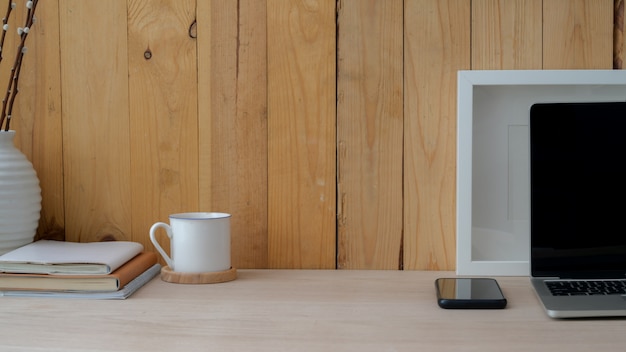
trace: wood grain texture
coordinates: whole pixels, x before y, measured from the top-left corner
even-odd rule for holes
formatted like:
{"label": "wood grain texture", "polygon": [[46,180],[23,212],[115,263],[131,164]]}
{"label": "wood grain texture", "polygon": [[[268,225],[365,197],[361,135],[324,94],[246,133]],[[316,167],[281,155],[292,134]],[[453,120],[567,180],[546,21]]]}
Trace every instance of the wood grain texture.
{"label": "wood grain texture", "polygon": [[161,279],[166,282],[182,284],[211,284],[222,283],[234,280],[237,278],[237,271],[234,267],[228,270],[215,272],[193,273],[188,273],[174,272],[168,265],[161,268]]}
{"label": "wood grain texture", "polygon": [[471,64],[473,70],[500,69],[542,69],[542,0],[472,0],[472,15]]}
{"label": "wood grain texture", "polygon": [[624,54],[626,51],[626,37],[624,34],[624,23],[625,9],[624,0],[614,0],[614,17],[613,40],[613,69],[624,69]]}
{"label": "wood grain texture", "polygon": [[405,0],[405,36],[404,53],[405,75],[404,128],[404,268],[412,270],[451,270],[455,268],[455,193],[456,137],[456,82],[457,70],[470,68],[470,1]]}
{"label": "wood grain texture", "polygon": [[200,138],[199,142],[200,172],[200,208],[206,211],[221,211],[233,214],[231,225],[232,253],[232,264],[239,268],[262,268],[268,266],[267,233],[267,87],[266,2],[257,0],[235,1],[199,1],[197,5],[198,27],[198,79],[199,109],[198,113]]}
{"label": "wood grain texture", "polygon": [[403,0],[381,1],[342,0],[338,13],[339,31],[338,35],[337,114],[338,142],[338,258],[337,267],[343,269],[397,269],[401,267],[402,233],[402,215],[403,95]]}
{"label": "wood grain texture", "polygon": [[126,17],[126,0],[100,1],[61,0],[59,4],[61,57],[61,75],[63,114],[63,144],[66,239],[72,241],[97,241],[105,239],[131,240],[131,189],[130,150],[128,76],[126,46],[126,22],[119,20]]}
{"label": "wood grain texture", "polygon": [[141,242],[148,248],[153,248],[146,235],[149,228],[155,221],[166,221],[171,213],[198,211],[198,166],[197,67],[196,40],[189,35],[189,29],[195,19],[195,0],[165,0],[147,3],[141,0],[130,0],[128,4],[128,43],[130,117],[132,172],[132,188],[133,204],[132,211],[134,240]]}
{"label": "wood grain texture", "polygon": [[624,318],[553,320],[546,315],[531,288],[528,277],[497,277],[509,304],[505,310],[448,310],[437,307],[433,283],[436,278],[454,276],[452,272],[350,270],[239,270],[237,280],[215,285],[175,285],[155,278],[125,301],[105,300],[1,297],[0,314],[5,320],[2,331],[3,350],[14,351],[79,352],[123,351],[144,352],[165,351],[204,351],[305,352],[338,351],[379,352],[383,351],[416,352],[430,351],[443,352],[471,351],[490,352],[519,352],[538,351],[561,352],[621,351],[626,342]]}
{"label": "wood grain texture", "polygon": [[[26,58],[14,127],[18,130],[17,144],[32,160],[42,182],[44,201],[39,233],[77,241],[133,239],[149,247],[148,228],[155,220],[166,221],[168,213],[194,210],[233,212],[233,265],[238,267],[333,268],[339,254],[339,267],[426,269],[454,269],[455,245],[455,172],[456,70],[474,68],[537,68],[539,52],[543,69],[616,68],[625,39],[613,30],[623,28],[623,0],[544,0],[538,16],[538,0],[404,0],[403,53],[398,53],[397,27],[400,21],[396,1],[318,0],[110,0],[106,1],[44,0],[38,6],[39,21],[29,39],[29,54]],[[402,237],[399,241],[396,227],[398,202],[402,202]],[[403,69],[404,86],[396,93],[399,70]],[[398,168],[402,168],[402,194],[398,194]],[[397,116],[398,95],[403,95],[403,112]],[[399,138],[403,139],[402,162],[396,152]],[[400,138],[396,117],[404,115]],[[337,190],[347,196],[341,197],[337,208]],[[195,20],[198,30],[189,35]]]}
{"label": "wood grain texture", "polygon": [[613,65],[613,11],[614,5],[613,0],[550,0],[543,3],[544,26],[543,31],[543,69],[611,69]]}
{"label": "wood grain texture", "polygon": [[335,153],[336,137],[336,86],[335,43],[335,0],[302,1],[298,0],[267,0],[268,68],[268,237],[269,267],[274,268],[335,268],[336,224],[336,157]]}
{"label": "wood grain texture", "polygon": [[[22,72],[19,85],[21,93],[17,96],[14,113],[17,118],[11,123],[16,132],[16,146],[25,153],[37,171],[42,191],[42,209],[37,238],[63,240],[65,224],[64,213],[64,199],[62,129],[61,116],[62,111],[61,96],[59,37],[59,7],[57,1],[47,1],[40,3],[36,13],[37,22],[31,30],[26,43],[28,50],[23,62]],[[13,61],[13,55],[6,55],[3,64]]]}

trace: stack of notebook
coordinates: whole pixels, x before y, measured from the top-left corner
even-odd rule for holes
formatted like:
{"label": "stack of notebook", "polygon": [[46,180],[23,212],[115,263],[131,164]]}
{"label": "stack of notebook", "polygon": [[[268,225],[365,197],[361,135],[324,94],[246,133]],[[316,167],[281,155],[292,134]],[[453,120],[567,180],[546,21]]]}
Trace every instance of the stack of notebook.
{"label": "stack of notebook", "polygon": [[125,299],[157,275],[161,270],[155,253],[144,251],[140,243],[124,241],[78,243],[70,242],[41,240],[24,246],[0,256],[0,296],[41,296],[100,299]]}

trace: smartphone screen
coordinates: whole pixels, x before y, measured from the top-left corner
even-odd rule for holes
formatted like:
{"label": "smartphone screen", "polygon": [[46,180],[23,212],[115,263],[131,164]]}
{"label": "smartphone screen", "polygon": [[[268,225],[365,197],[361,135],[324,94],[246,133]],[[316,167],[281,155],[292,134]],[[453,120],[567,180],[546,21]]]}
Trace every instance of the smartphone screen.
{"label": "smartphone screen", "polygon": [[489,278],[440,278],[435,281],[437,296],[439,306],[443,308],[465,308],[469,309],[473,308],[480,309],[500,309],[505,307],[507,302],[496,280]]}

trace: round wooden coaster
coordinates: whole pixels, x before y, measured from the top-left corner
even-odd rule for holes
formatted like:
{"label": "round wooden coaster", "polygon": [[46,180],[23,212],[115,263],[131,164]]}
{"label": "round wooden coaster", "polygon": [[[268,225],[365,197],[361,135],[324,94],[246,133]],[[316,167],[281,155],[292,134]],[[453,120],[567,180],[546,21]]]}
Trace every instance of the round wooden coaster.
{"label": "round wooden coaster", "polygon": [[172,283],[191,284],[206,284],[219,283],[231,281],[237,279],[237,273],[235,267],[225,271],[214,272],[194,273],[184,273],[172,271],[168,265],[161,268],[161,280]]}

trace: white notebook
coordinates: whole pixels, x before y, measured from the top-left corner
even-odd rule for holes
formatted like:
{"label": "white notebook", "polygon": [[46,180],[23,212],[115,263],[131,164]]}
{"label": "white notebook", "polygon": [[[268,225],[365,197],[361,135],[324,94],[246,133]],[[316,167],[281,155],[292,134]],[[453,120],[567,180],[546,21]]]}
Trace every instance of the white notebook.
{"label": "white notebook", "polygon": [[143,244],[127,241],[89,242],[84,243],[60,241],[40,240],[19,248],[0,256],[0,272],[13,273],[51,274],[60,275],[64,274],[79,275],[109,274],[132,258],[143,251]]}

